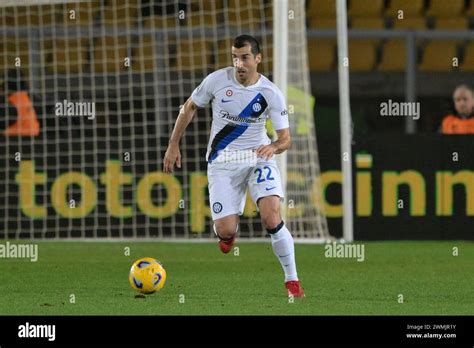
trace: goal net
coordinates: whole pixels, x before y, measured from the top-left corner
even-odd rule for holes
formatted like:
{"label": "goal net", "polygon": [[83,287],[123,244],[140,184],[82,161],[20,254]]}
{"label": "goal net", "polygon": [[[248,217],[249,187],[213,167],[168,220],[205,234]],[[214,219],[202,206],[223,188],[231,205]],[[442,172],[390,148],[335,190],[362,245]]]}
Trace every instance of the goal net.
{"label": "goal net", "polygon": [[[217,69],[231,65],[230,49],[233,37],[247,32],[260,40],[263,48],[263,61],[259,71],[270,78],[277,67],[272,64],[273,2],[263,0],[194,0],[172,1],[147,0],[35,1],[4,0],[0,6],[0,94],[1,130],[0,205],[4,213],[0,238],[134,238],[138,237],[198,239],[213,237],[208,198],[205,155],[211,120],[211,108],[200,110],[181,141],[182,167],[171,176],[162,172],[162,160],[179,108],[206,75]],[[306,47],[304,0],[289,0],[288,86],[287,90],[293,145],[287,154],[285,170],[287,180],[285,208],[286,222],[294,235],[305,240],[329,237],[324,212],[320,202],[319,171]],[[249,198],[241,222],[240,236],[258,238],[267,235]]]}

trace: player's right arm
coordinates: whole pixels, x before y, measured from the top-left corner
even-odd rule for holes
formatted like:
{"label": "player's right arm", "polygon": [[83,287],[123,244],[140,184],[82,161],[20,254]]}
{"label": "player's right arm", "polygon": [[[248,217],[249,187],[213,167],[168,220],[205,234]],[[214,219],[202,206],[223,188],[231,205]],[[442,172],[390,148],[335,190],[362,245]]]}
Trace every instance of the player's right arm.
{"label": "player's right arm", "polygon": [[164,161],[164,172],[169,173],[173,171],[175,164],[181,169],[181,155],[179,149],[179,142],[186,128],[191,121],[198,107],[203,107],[210,102],[213,97],[213,89],[215,84],[213,78],[216,73],[212,73],[205,78],[202,82],[193,92],[181,109],[171,136],[169,142],[168,148],[165,154]]}
{"label": "player's right arm", "polygon": [[179,168],[181,168],[181,156],[180,152],[179,145],[180,140],[184,134],[185,130],[188,125],[192,120],[194,116],[197,106],[190,97],[181,108],[176,122],[169,141],[168,147],[165,153],[164,160],[164,164],[163,171],[166,173],[172,173],[175,165]]}

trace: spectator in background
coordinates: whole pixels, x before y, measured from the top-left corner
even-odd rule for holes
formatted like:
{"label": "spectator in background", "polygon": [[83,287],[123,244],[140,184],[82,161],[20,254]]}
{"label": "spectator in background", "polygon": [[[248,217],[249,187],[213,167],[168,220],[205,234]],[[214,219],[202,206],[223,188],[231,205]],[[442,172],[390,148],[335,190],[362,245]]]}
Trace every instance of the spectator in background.
{"label": "spectator in background", "polygon": [[445,116],[442,122],[441,131],[444,134],[474,134],[474,94],[472,88],[464,84],[457,87],[454,91],[453,98],[455,113]]}
{"label": "spectator in background", "polygon": [[[16,108],[16,112],[10,112],[6,109],[10,106],[8,105],[5,106],[5,110],[1,110],[2,114],[3,112],[8,116],[15,116],[15,122],[11,124],[3,131],[0,133],[6,136],[37,136],[40,131],[40,126],[35,108],[34,107],[32,99],[28,93],[28,83],[21,70],[17,69],[8,69],[8,77],[3,87],[6,90],[8,103],[12,106]],[[1,100],[0,104],[3,104],[3,100]]]}

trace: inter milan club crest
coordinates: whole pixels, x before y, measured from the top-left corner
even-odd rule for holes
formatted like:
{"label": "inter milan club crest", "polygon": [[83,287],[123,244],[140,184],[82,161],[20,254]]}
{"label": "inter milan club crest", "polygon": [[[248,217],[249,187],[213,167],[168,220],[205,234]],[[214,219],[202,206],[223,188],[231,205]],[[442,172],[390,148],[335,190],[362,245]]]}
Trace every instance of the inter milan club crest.
{"label": "inter milan club crest", "polygon": [[262,108],[261,104],[260,103],[257,103],[253,104],[252,108],[254,112],[259,112]]}
{"label": "inter milan club crest", "polygon": [[216,212],[216,214],[221,212],[222,210],[222,204],[219,202],[215,202],[213,205],[213,210],[215,214]]}
{"label": "inter milan club crest", "polygon": [[233,95],[233,91],[231,90],[227,90],[226,92],[226,96],[230,97],[231,96]]}

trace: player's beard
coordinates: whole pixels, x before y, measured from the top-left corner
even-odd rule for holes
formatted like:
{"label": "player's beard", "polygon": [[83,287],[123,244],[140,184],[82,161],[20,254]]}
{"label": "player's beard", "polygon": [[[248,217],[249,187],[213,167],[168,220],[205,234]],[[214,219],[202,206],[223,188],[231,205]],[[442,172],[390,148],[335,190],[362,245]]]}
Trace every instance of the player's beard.
{"label": "player's beard", "polygon": [[247,72],[246,70],[237,69],[237,72],[239,76],[245,77]]}
{"label": "player's beard", "polygon": [[243,69],[235,68],[235,72],[237,77],[240,82],[244,82],[248,80],[248,76],[249,74],[248,70]]}

